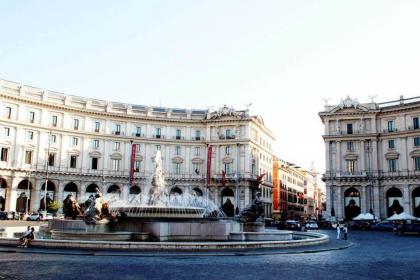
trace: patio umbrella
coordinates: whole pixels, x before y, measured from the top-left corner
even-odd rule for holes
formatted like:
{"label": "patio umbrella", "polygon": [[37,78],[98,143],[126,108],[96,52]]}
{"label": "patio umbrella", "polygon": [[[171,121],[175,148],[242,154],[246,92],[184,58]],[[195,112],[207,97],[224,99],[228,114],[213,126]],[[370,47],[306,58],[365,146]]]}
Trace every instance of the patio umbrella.
{"label": "patio umbrella", "polygon": [[402,220],[400,219],[398,214],[394,214],[388,218],[387,219],[387,220],[391,221]]}
{"label": "patio umbrella", "polygon": [[398,213],[399,220],[417,220],[417,218],[407,213],[403,212],[399,214]]}
{"label": "patio umbrella", "polygon": [[362,214],[360,214],[357,216],[352,219],[357,221],[360,220],[364,220],[364,214],[360,213]]}

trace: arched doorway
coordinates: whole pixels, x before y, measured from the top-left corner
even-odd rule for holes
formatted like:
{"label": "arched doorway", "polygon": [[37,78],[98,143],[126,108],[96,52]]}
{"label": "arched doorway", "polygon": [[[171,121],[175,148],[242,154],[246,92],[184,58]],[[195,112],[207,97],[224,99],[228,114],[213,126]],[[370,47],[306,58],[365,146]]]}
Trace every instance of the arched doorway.
{"label": "arched doorway", "polygon": [[65,199],[68,195],[72,195],[72,196],[76,201],[78,198],[78,186],[73,182],[69,182],[71,183],[66,184],[63,191],[63,196]]}
{"label": "arched doorway", "polygon": [[197,188],[193,188],[193,195],[200,197],[204,196],[203,195],[203,193],[201,189]]}
{"label": "arched doorway", "polygon": [[396,187],[392,187],[386,192],[387,212],[388,217],[392,216],[394,213],[399,214],[404,211],[403,204],[402,192],[397,188]]}
{"label": "arched doorway", "polygon": [[172,205],[176,206],[178,205],[182,205],[181,197],[183,192],[182,191],[179,187],[174,187],[170,190],[169,195],[169,200],[171,204]]}
{"label": "arched doorway", "polygon": [[194,205],[199,206],[203,205],[203,193],[201,189],[197,187],[196,187],[192,189],[192,193],[193,201]]}
{"label": "arched doorway", "polygon": [[234,203],[235,199],[233,190],[232,190],[229,188],[224,188],[221,193],[221,197],[222,209],[226,216],[229,217],[233,217],[235,212],[234,209],[235,208]]}
{"label": "arched doorway", "polygon": [[86,187],[86,191],[85,191],[87,198],[91,196],[89,195],[94,195],[96,193],[96,189],[99,189],[98,185],[94,183],[91,184],[90,184]]}
{"label": "arched doorway", "polygon": [[109,186],[107,190],[107,194],[110,200],[117,200],[119,199],[121,194],[121,190],[119,186],[114,184],[110,186]]}
{"label": "arched doorway", "polygon": [[0,211],[4,211],[5,209],[6,198],[7,192],[7,184],[6,180],[1,177],[0,178]]}
{"label": "arched doorway", "polygon": [[413,205],[413,215],[416,217],[420,218],[420,187],[416,187],[413,191],[412,193]]}
{"label": "arched doorway", "polygon": [[21,213],[28,212],[30,208],[31,210],[31,196],[33,188],[31,182],[25,179],[20,182],[17,187],[16,211],[17,212],[23,212]]}
{"label": "arched doorway", "polygon": [[47,211],[49,211],[49,205],[55,198],[55,191],[56,191],[54,182],[48,181],[47,183],[46,200],[45,197],[45,184],[44,182],[41,188],[41,193],[40,206],[40,210],[45,210],[45,201],[47,204]]}
{"label": "arched doorway", "polygon": [[134,185],[130,187],[129,192],[129,198],[128,198],[130,203],[135,204],[141,204],[141,198],[140,193],[141,195],[141,188],[136,185]]}
{"label": "arched doorway", "polygon": [[360,207],[361,203],[360,198],[360,193],[356,188],[352,187],[351,187],[344,192],[345,217],[347,220],[351,220],[355,217],[359,215],[361,213],[361,209]]}

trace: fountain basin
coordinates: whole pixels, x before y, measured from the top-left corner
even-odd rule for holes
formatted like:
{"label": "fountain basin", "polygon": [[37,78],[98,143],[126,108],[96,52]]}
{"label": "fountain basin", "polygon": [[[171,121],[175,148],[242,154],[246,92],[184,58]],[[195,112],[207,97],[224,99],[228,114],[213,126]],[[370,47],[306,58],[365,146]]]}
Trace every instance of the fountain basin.
{"label": "fountain basin", "polygon": [[167,206],[137,206],[129,207],[125,206],[123,207],[112,207],[111,210],[113,212],[117,212],[121,215],[129,217],[142,218],[172,218],[176,219],[183,218],[203,218],[205,213],[205,209],[198,207],[189,207]]}

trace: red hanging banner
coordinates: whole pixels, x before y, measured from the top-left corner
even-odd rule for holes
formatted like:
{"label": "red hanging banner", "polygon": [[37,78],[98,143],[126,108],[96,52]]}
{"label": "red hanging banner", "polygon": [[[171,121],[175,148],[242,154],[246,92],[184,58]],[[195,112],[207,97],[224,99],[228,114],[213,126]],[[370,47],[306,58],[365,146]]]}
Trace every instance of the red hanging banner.
{"label": "red hanging banner", "polygon": [[136,144],[132,144],[132,151],[131,158],[130,173],[129,182],[130,186],[133,186],[134,177],[135,163],[136,146]]}
{"label": "red hanging banner", "polygon": [[211,166],[212,150],[212,146],[208,146],[207,157],[207,187],[209,187],[211,174]]}

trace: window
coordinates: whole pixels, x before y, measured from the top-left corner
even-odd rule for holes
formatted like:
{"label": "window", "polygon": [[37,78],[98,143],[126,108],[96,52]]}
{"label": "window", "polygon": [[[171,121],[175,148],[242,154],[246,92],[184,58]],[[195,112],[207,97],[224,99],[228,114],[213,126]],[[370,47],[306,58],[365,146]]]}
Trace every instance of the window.
{"label": "window", "polygon": [[419,129],[420,125],[419,127],[419,117],[414,117],[413,120],[413,129]]}
{"label": "window", "polygon": [[388,149],[395,149],[395,140],[393,139],[389,140],[388,141]]}
{"label": "window", "polygon": [[201,170],[201,164],[195,163],[194,162],[193,167],[194,173],[197,175],[199,175]]}
{"label": "window", "polygon": [[420,146],[420,137],[415,137],[414,140],[414,146],[416,147]]}
{"label": "window", "polygon": [[175,146],[175,155],[180,155],[181,153],[181,147],[179,146]]}
{"label": "window", "polygon": [[347,151],[351,151],[350,152],[354,151],[354,147],[353,142],[349,141],[348,143],[347,141]]}
{"label": "window", "polygon": [[117,151],[120,149],[120,142],[114,142],[114,150]]}
{"label": "window", "polygon": [[226,135],[225,133],[226,139],[230,139],[232,135],[231,133],[231,129],[226,129]]}
{"label": "window", "polygon": [[231,147],[230,146],[226,146],[225,149],[225,153],[226,155],[230,155],[231,153]]}
{"label": "window", "polygon": [[99,147],[99,140],[95,140],[97,139],[93,140],[93,147],[94,149],[98,149]]}
{"label": "window", "polygon": [[25,154],[25,164],[32,164],[32,151],[26,151]]}
{"label": "window", "polygon": [[112,170],[115,171],[119,171],[120,164],[120,160],[114,159],[112,161]]}
{"label": "window", "polygon": [[353,174],[355,170],[355,160],[347,160],[347,172],[351,174]]}
{"label": "window", "polygon": [[180,129],[176,129],[176,138],[177,140],[181,139],[181,130]]}
{"label": "window", "polygon": [[11,118],[12,108],[10,107],[6,107],[5,110],[5,115],[7,119],[10,119]]}
{"label": "window", "polygon": [[420,171],[420,157],[416,157],[414,158],[415,164],[415,169],[416,171]]}
{"label": "window", "polygon": [[201,131],[199,130],[195,130],[195,140],[199,141],[200,139],[201,141]]}
{"label": "window", "polygon": [[388,122],[388,132],[392,132],[396,131],[395,125],[395,121],[393,120],[389,121]]}
{"label": "window", "polygon": [[201,149],[199,148],[201,147],[195,147],[194,155],[196,156],[200,156]]}
{"label": "window", "polygon": [[97,170],[98,168],[98,158],[94,157],[92,157],[91,168],[93,170]]}
{"label": "window", "polygon": [[140,161],[136,160],[134,163],[134,171],[136,172],[140,172]]}
{"label": "window", "polygon": [[139,144],[134,144],[136,145],[135,148],[136,153],[140,153],[141,151],[141,145]]}
{"label": "window", "polygon": [[78,138],[77,137],[73,137],[72,140],[72,144],[73,146],[77,146],[78,144]]}
{"label": "window", "polygon": [[347,134],[353,134],[353,124],[352,123],[348,123],[347,126]]}
{"label": "window", "polygon": [[50,153],[48,159],[48,166],[54,166],[55,160],[55,155],[54,153]]}
{"label": "window", "polygon": [[181,163],[174,163],[174,173],[178,175],[181,174]]}
{"label": "window", "polygon": [[136,137],[140,137],[141,135],[141,127],[136,127]]}
{"label": "window", "polygon": [[74,119],[73,122],[73,126],[74,130],[78,130],[79,128],[79,119]]}
{"label": "window", "polygon": [[7,161],[8,159],[8,148],[2,148],[1,151],[1,156],[0,160],[3,161]]}
{"label": "window", "polygon": [[232,172],[232,163],[225,163],[224,166],[224,170],[226,174],[231,174]]}
{"label": "window", "polygon": [[75,155],[71,155],[70,158],[70,168],[76,168],[77,166],[77,156]]}
{"label": "window", "polygon": [[116,124],[115,127],[115,133],[116,135],[120,135],[121,133],[121,125],[120,124]]}
{"label": "window", "polygon": [[53,115],[52,118],[52,126],[55,127],[57,126],[58,121],[58,117],[55,115]]}
{"label": "window", "polygon": [[96,121],[95,123],[94,130],[96,132],[100,132],[100,122]]}
{"label": "window", "polygon": [[56,143],[56,138],[57,138],[55,134],[52,134],[51,137],[51,143]]}
{"label": "window", "polygon": [[396,172],[396,168],[397,160],[395,159],[389,159],[388,162],[388,168],[389,172]]}
{"label": "window", "polygon": [[156,145],[156,151],[161,151],[161,146],[160,145]]}
{"label": "window", "polygon": [[35,112],[31,111],[29,113],[29,121],[30,123],[34,123],[35,119]]}
{"label": "window", "polygon": [[33,132],[32,131],[28,131],[28,140],[33,140]]}
{"label": "window", "polygon": [[4,135],[6,136],[10,136],[10,128],[6,127],[4,127]]}
{"label": "window", "polygon": [[157,138],[161,138],[161,128],[156,128],[156,133],[155,137]]}

